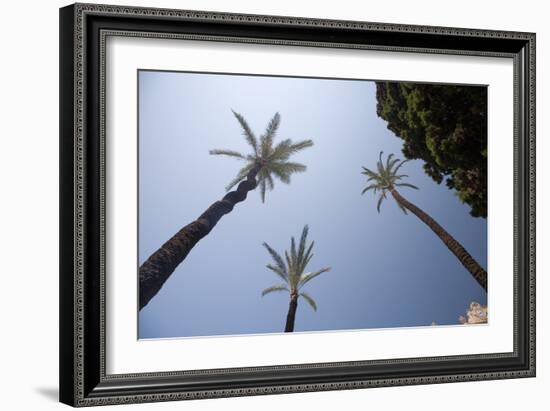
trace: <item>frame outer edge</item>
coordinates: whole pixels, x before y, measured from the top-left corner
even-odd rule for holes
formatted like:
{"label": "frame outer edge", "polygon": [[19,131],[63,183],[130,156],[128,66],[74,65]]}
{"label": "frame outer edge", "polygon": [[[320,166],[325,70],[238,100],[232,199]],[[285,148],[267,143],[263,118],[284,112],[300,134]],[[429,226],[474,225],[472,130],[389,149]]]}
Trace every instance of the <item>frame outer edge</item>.
{"label": "frame outer edge", "polygon": [[529,109],[528,130],[528,134],[529,160],[529,204],[530,208],[529,219],[529,297],[529,332],[530,338],[528,350],[529,350],[529,369],[532,377],[536,377],[536,34],[531,32],[528,43],[529,57],[527,64],[527,72],[529,73],[528,88],[528,99],[527,104]]}
{"label": "frame outer edge", "polygon": [[75,330],[74,315],[75,310],[74,297],[75,293],[74,260],[74,228],[75,222],[73,210],[75,201],[74,180],[74,140],[75,100],[74,75],[75,71],[74,60],[74,6],[70,5],[59,9],[59,63],[60,67],[59,96],[59,152],[60,156],[59,161],[60,172],[59,176],[60,188],[59,194],[60,208],[60,242],[59,257],[60,261],[59,282],[59,393],[60,402],[70,405],[75,405],[75,393],[74,389],[75,373],[75,333],[79,330]]}
{"label": "frame outer edge", "polygon": [[[70,405],[84,406],[240,396],[317,391],[418,384],[427,384],[509,378],[531,377],[535,374],[535,195],[535,34],[531,33],[394,24],[358,22],[317,19],[147,8],[140,7],[77,3],[60,9],[60,183],[61,225],[60,262],[60,401]],[[525,82],[527,97],[522,101],[524,109],[530,113],[524,129],[528,151],[524,158],[527,162],[525,169],[528,174],[528,192],[524,199],[529,204],[528,228],[528,289],[524,291],[529,300],[526,305],[529,333],[529,344],[525,347],[528,357],[528,367],[523,370],[486,373],[394,378],[379,378],[374,380],[338,382],[322,384],[296,384],[280,386],[236,389],[232,388],[189,392],[167,392],[155,394],[139,394],[104,397],[88,397],[84,392],[85,365],[83,360],[84,344],[84,251],[85,181],[84,177],[85,155],[85,83],[85,14],[116,15],[126,15],[134,17],[160,17],[194,21],[223,21],[233,23],[256,23],[266,25],[307,25],[317,27],[449,35],[468,37],[474,36],[521,40],[525,40],[528,53],[524,68],[527,78]],[[75,210],[71,215],[67,212],[71,209]]]}
{"label": "frame outer edge", "polygon": [[99,3],[80,3],[76,2],[75,6],[85,12],[96,14],[108,15],[112,14],[117,15],[123,14],[135,17],[158,17],[172,19],[199,21],[213,21],[237,23],[254,23],[266,25],[295,26],[303,26],[346,29],[365,30],[369,31],[376,30],[390,32],[399,32],[448,35],[456,35],[468,37],[477,36],[506,39],[530,40],[535,33],[529,32],[496,30],[442,26],[420,25],[349,20],[337,20],[326,18],[319,18],[256,14],[232,12],[209,11],[182,9],[158,8],[139,6],[112,5]]}

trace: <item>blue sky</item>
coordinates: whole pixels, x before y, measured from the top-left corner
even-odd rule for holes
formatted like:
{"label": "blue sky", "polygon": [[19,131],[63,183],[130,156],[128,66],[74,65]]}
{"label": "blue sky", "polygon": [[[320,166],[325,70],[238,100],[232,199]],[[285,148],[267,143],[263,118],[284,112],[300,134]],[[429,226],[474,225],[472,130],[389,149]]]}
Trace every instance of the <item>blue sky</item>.
{"label": "blue sky", "polygon": [[[299,302],[294,331],[338,330],[430,325],[434,321],[439,324],[455,324],[473,300],[486,305],[487,295],[433,232],[412,214],[405,215],[390,198],[384,202],[379,215],[376,210],[376,198],[370,193],[360,195],[367,182],[360,166],[373,167],[380,151],[401,155],[402,141],[386,128],[386,123],[376,115],[375,85],[372,81],[292,78],[142,71],[139,75],[139,265],[183,226],[194,220],[213,202],[223,197],[227,183],[235,176],[241,165],[237,159],[208,155],[211,148],[225,148],[245,152],[249,150],[231,110],[242,113],[257,136],[262,133],[276,111],[281,114],[281,123],[276,139],[313,140],[315,145],[291,158],[308,166],[307,172],[294,175],[289,186],[277,181],[263,205],[258,192],[253,192],[229,214],[223,217],[209,235],[198,243],[157,294],[139,313],[139,338],[156,338],[269,333],[283,332],[288,306],[288,294],[280,292],[261,297],[262,289],[280,282],[274,273],[264,267],[271,259],[261,244],[265,241],[280,252],[289,247],[291,235],[298,238],[305,223],[310,226],[309,240],[315,240],[314,256],[307,270],[330,266],[333,270],[320,276],[303,287],[318,303],[317,313],[304,301]],[[468,206],[461,204],[454,192],[434,182],[422,171],[422,160],[408,162],[402,169],[421,190],[402,189],[401,194],[430,214],[458,240],[483,267],[487,267],[487,220],[470,217]]]}

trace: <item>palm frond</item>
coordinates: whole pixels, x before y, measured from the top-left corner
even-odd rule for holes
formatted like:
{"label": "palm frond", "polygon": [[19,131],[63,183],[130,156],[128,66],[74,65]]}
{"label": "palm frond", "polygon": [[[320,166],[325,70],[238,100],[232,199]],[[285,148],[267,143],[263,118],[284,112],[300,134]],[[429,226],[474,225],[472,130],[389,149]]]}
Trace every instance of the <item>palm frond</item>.
{"label": "palm frond", "polygon": [[302,272],[306,268],[310,261],[313,256],[312,251],[314,245],[314,241],[312,241],[307,250],[305,253],[303,260],[301,270],[302,268]]}
{"label": "palm frond", "polygon": [[260,178],[259,181],[260,194],[262,202],[263,203],[265,203],[265,198],[267,187],[267,186],[265,178]]}
{"label": "palm frond", "polygon": [[287,270],[282,270],[280,267],[271,265],[272,264],[267,264],[266,267],[277,274],[277,275],[287,283],[288,283],[288,277],[286,271]]}
{"label": "palm frond", "polygon": [[308,294],[304,292],[302,292],[301,291],[300,296],[304,298],[314,310],[315,311],[317,311],[317,305],[314,299]]}
{"label": "palm frond", "polygon": [[275,285],[267,288],[262,291],[262,297],[268,294],[273,292],[284,291],[289,291],[288,287],[286,285],[282,284],[278,285]]}
{"label": "palm frond", "polygon": [[404,159],[406,160],[402,160],[393,171],[393,174],[397,174],[397,171],[406,163],[410,161],[409,159]]}
{"label": "palm frond", "polygon": [[282,167],[290,174],[302,172],[306,171],[307,167],[303,164],[295,162],[286,162],[282,163]]}
{"label": "palm frond", "polygon": [[394,158],[394,154],[392,153],[391,153],[387,156],[386,161],[385,169],[386,167],[386,169],[390,169],[391,168],[390,165],[390,161],[391,163],[393,156]]}
{"label": "palm frond", "polygon": [[377,205],[377,210],[379,214],[380,212],[380,208],[383,201],[386,197],[385,194],[381,194],[383,195],[380,195]]}
{"label": "palm frond", "polygon": [[286,162],[270,162],[265,168],[282,182],[286,184],[290,184],[292,174],[306,171],[306,166],[300,163]]}
{"label": "palm frond", "polygon": [[312,147],[314,144],[312,140],[308,139],[309,140],[304,140],[299,142],[290,144],[288,148],[290,154],[293,154],[306,148]]}
{"label": "palm frond", "polygon": [[245,138],[248,143],[253,149],[255,154],[257,155],[258,153],[258,143],[256,138],[250,127],[247,122],[242,115],[232,110],[233,113],[236,118],[241,126],[243,130],[243,134]]}
{"label": "palm frond", "polygon": [[290,184],[290,175],[291,175],[288,171],[284,166],[284,164],[278,163],[271,163],[269,166],[269,171],[282,182],[286,184]]}
{"label": "palm frond", "polygon": [[244,155],[236,151],[231,150],[219,149],[214,149],[209,151],[209,154],[214,155],[223,155],[240,159],[245,160],[247,159]]}
{"label": "palm frond", "polygon": [[291,286],[295,285],[295,271],[296,273],[294,262],[290,257],[290,256],[287,250],[286,249],[284,253],[285,255],[285,259],[287,264],[289,277],[289,284],[291,284]]}
{"label": "palm frond", "polygon": [[[401,160],[397,158],[396,158],[394,159],[393,159],[388,170],[393,170],[394,166]],[[395,171],[391,171],[391,173],[395,173]]]}
{"label": "palm frond", "polygon": [[306,251],[307,242],[307,238],[309,231],[309,226],[306,224],[303,229],[298,248],[297,263],[296,262],[297,271],[301,275],[305,270],[311,259],[311,251],[314,244],[313,240]]}
{"label": "palm frond", "polygon": [[379,156],[379,160],[377,163],[378,174],[381,176],[384,176],[385,172],[383,163],[382,159],[383,151],[380,151]]}
{"label": "palm frond", "polygon": [[291,240],[291,254],[290,254],[293,261],[298,262],[297,252],[296,247],[295,239],[292,235]]}
{"label": "palm frond", "polygon": [[395,186],[400,187],[406,187],[418,190],[419,188],[416,186],[412,184],[408,183],[396,183]]}
{"label": "palm frond", "polygon": [[267,187],[271,192],[274,188],[274,181],[272,176],[269,172],[266,176]]}
{"label": "palm frond", "polygon": [[364,167],[362,167],[364,171],[361,173],[363,174],[373,178],[377,178],[379,176],[376,173],[369,169],[363,166]]}
{"label": "palm frond", "polygon": [[269,253],[276,264],[277,267],[288,276],[288,272],[287,267],[284,262],[282,257],[271,247],[265,242],[262,245],[266,248]]}
{"label": "palm frond", "polygon": [[264,134],[260,138],[261,155],[264,159],[272,149],[273,139],[279,126],[280,122],[280,116],[277,111],[269,123]]}
{"label": "palm frond", "polygon": [[366,186],[362,191],[361,193],[362,195],[368,191],[372,189],[376,190],[375,191],[375,193],[379,186],[378,184],[373,184]]}
{"label": "palm frond", "polygon": [[332,269],[330,267],[326,267],[317,271],[308,273],[302,276],[298,285],[300,289],[302,287],[306,284],[306,283],[310,281],[314,278],[322,274],[323,273],[328,272]]}
{"label": "palm frond", "polygon": [[300,240],[299,245],[298,253],[298,257],[299,261],[304,259],[304,254],[306,246],[308,231],[309,233],[309,226],[306,224],[303,229]]}
{"label": "palm frond", "polygon": [[285,139],[278,143],[273,149],[266,160],[271,161],[276,161],[278,160],[283,161],[287,160],[290,156],[289,148],[292,144],[292,141],[289,139]]}

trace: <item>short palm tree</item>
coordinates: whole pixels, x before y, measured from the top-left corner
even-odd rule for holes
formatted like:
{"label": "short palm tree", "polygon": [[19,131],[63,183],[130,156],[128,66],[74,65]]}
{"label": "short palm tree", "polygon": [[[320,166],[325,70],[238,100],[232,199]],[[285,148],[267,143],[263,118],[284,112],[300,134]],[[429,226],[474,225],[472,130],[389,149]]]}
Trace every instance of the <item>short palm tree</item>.
{"label": "short palm tree", "polygon": [[399,187],[418,189],[418,187],[402,181],[407,175],[397,173],[400,169],[408,160],[402,161],[391,154],[387,157],[385,163],[382,159],[383,152],[380,152],[379,159],[376,172],[364,167],[362,174],[368,176],[367,180],[370,184],[363,189],[362,194],[373,189],[374,194],[379,193],[379,197],[377,205],[378,212],[380,212],[380,207],[389,192],[397,203],[400,208],[406,215],[408,210],[416,215],[419,219],[431,229],[457,258],[463,266],[467,269],[482,288],[487,292],[487,273],[454,237],[453,237],[430,216],[418,207],[403,197],[396,189]]}
{"label": "short palm tree", "polygon": [[304,285],[321,274],[330,271],[330,267],[323,268],[319,270],[310,272],[304,272],[307,266],[313,256],[312,251],[314,243],[313,240],[309,246],[306,245],[309,228],[306,224],[303,229],[299,244],[297,249],[294,237],[291,238],[291,245],[290,254],[285,249],[285,260],[271,247],[265,241],[263,244],[273,259],[274,263],[265,266],[275,273],[284,283],[271,286],[262,291],[262,297],[273,292],[284,291],[288,292],[290,296],[290,303],[284,332],[293,332],[299,297],[302,297],[316,312],[317,306],[315,301],[310,295],[305,292],[301,291]]}
{"label": "short palm tree", "polygon": [[[310,139],[294,143],[289,139],[282,140],[278,144],[274,144],[276,133],[280,123],[280,116],[277,112],[269,123],[264,133],[258,140],[244,118],[239,113],[233,112],[242,129],[246,141],[252,149],[251,153],[246,155],[232,150],[211,150],[209,154],[229,156],[244,161],[245,165],[241,168],[237,175],[226,188],[228,192],[221,200],[215,202],[202,214],[194,221],[182,228],[147,259],[141,266],[139,270],[140,286],[140,309],[144,307],[158,292],[176,268],[186,257],[192,248],[213,229],[222,216],[232,211],[236,204],[245,200],[249,191],[253,190],[259,185],[261,198],[264,202],[266,191],[274,189],[274,177],[286,184],[290,183],[291,174],[306,171],[306,166],[302,164],[288,161],[292,155],[314,144]],[[229,191],[237,185],[236,190]]]}

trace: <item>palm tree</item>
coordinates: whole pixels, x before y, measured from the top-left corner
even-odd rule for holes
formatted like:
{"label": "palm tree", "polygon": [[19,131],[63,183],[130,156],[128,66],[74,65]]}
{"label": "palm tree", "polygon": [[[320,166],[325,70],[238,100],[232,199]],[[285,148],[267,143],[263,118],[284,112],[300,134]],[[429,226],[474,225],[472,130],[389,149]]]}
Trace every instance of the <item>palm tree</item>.
{"label": "palm tree", "polygon": [[301,291],[302,287],[314,278],[325,272],[331,271],[330,266],[316,271],[304,273],[307,266],[313,256],[312,251],[314,243],[313,240],[310,245],[306,246],[307,237],[309,229],[306,224],[303,229],[300,241],[297,249],[294,237],[291,238],[291,245],[290,254],[285,249],[285,260],[271,247],[265,241],[263,244],[273,259],[274,263],[265,266],[279,276],[283,283],[271,286],[262,291],[262,297],[270,293],[280,291],[287,291],[290,295],[290,303],[284,332],[293,332],[294,328],[295,318],[299,297],[303,297],[310,306],[316,311],[318,306],[315,301],[309,294]]}
{"label": "palm tree", "polygon": [[402,174],[398,174],[399,169],[409,160],[405,160],[401,161],[390,154],[384,163],[382,159],[383,152],[380,152],[379,159],[376,172],[364,167],[362,173],[368,177],[367,182],[371,182],[363,189],[362,194],[370,190],[375,193],[380,192],[380,196],[377,205],[378,212],[380,212],[380,207],[388,192],[392,195],[400,208],[406,215],[408,210],[414,214],[433,231],[469,272],[484,290],[487,291],[487,273],[456,239],[454,238],[430,216],[418,207],[406,199],[397,191],[397,187],[403,187],[417,189],[419,188],[407,182],[402,182],[402,179],[409,176]]}
{"label": "palm tree", "polygon": [[[239,114],[233,111],[234,115],[240,124],[246,141],[252,147],[252,152],[246,155],[232,150],[211,150],[209,154],[218,155],[224,155],[244,161],[245,165],[240,170],[237,175],[226,188],[228,192],[222,199],[215,202],[202,214],[194,221],[182,228],[147,259],[141,266],[139,270],[140,286],[140,309],[144,307],[158,292],[176,268],[186,257],[192,248],[213,229],[222,216],[232,211],[236,204],[245,200],[249,191],[253,190],[259,185],[262,202],[265,201],[266,189],[273,190],[275,177],[288,185],[292,174],[306,171],[306,166],[302,164],[288,161],[290,156],[314,144],[310,139],[294,143],[289,139],[284,139],[274,146],[274,139],[280,123],[280,116],[277,112],[269,123],[265,132],[258,140],[244,118]],[[237,184],[236,190],[229,191]]]}

